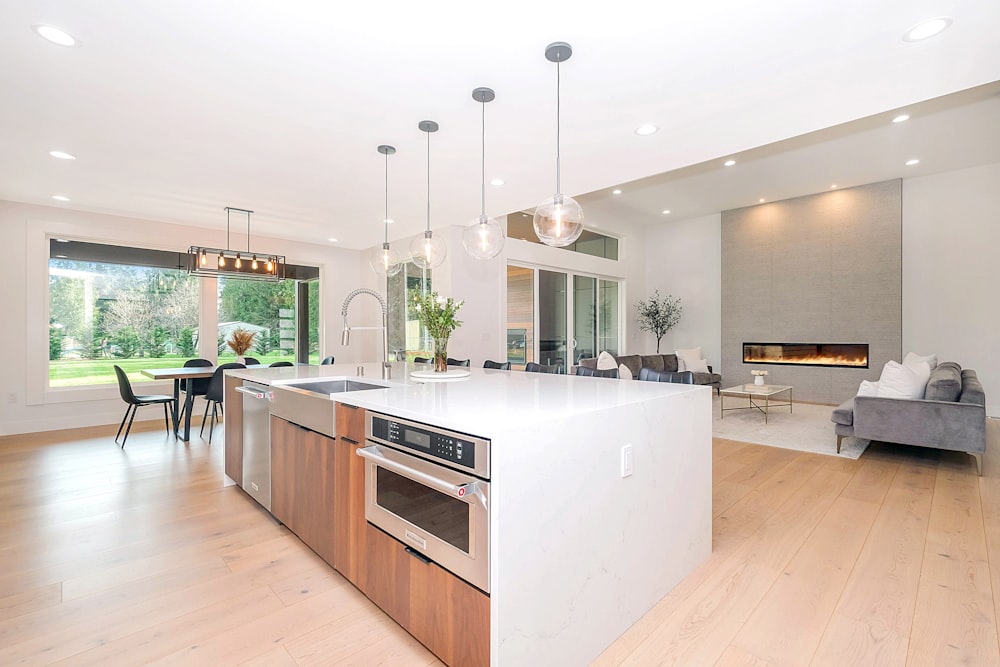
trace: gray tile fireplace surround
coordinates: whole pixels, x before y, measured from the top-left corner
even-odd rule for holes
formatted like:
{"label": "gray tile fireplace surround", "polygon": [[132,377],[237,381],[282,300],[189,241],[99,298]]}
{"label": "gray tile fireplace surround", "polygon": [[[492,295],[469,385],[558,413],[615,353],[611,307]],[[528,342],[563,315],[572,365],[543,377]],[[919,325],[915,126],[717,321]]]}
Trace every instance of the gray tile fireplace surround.
{"label": "gray tile fireplace surround", "polygon": [[[723,386],[752,381],[750,369],[767,369],[767,383],[793,385],[796,401],[836,404],[855,394],[861,379],[877,379],[885,362],[901,358],[902,288],[901,228],[901,180],[895,180],[722,212],[722,364]],[[748,341],[833,343],[850,342],[869,343],[869,365],[868,369],[743,363],[743,343]]]}

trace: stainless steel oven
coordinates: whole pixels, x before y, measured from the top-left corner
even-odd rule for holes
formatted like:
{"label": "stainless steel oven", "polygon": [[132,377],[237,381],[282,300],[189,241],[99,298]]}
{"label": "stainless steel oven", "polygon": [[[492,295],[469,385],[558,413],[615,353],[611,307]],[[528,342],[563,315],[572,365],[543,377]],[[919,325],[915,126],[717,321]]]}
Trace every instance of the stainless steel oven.
{"label": "stainless steel oven", "polygon": [[369,411],[366,426],[368,445],[357,452],[366,459],[366,517],[368,521],[451,572],[488,593],[489,587],[489,440]]}

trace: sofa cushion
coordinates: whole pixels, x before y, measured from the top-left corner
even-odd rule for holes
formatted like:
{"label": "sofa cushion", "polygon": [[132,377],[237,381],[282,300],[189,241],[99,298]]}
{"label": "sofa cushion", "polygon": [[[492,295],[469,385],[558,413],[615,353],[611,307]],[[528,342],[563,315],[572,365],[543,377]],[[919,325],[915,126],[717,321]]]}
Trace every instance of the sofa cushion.
{"label": "sofa cushion", "polygon": [[641,359],[640,355],[625,355],[617,357],[618,364],[624,364],[629,370],[634,378],[637,378],[641,365]]}
{"label": "sofa cushion", "polygon": [[699,385],[721,384],[721,375],[713,373],[694,372],[693,374],[694,378],[694,384]]}
{"label": "sofa cushion", "polygon": [[621,364],[618,369],[619,373],[619,379],[628,380],[632,380],[633,376],[629,368],[625,364]]}
{"label": "sofa cushion", "polygon": [[662,355],[657,354],[655,355],[644,355],[640,356],[640,368],[649,368],[658,372],[664,370],[663,365],[663,359]]}
{"label": "sofa cushion", "polygon": [[601,351],[597,358],[596,367],[597,370],[603,370],[618,369],[619,364],[613,355],[606,351]]}
{"label": "sofa cushion", "polygon": [[661,356],[663,364],[663,370],[669,372],[678,372],[678,359],[676,354],[664,354],[659,356]]}
{"label": "sofa cushion", "polygon": [[700,359],[696,361],[689,360],[685,362],[686,366],[686,370],[696,373],[696,374],[709,373],[708,363],[705,359]]}
{"label": "sofa cushion", "polygon": [[857,396],[877,396],[877,394],[879,383],[866,380],[863,380],[860,384],[857,394]]}
{"label": "sofa cushion", "polygon": [[885,364],[879,381],[877,396],[886,398],[907,399],[922,399],[930,374],[930,366],[925,362],[919,362],[907,365],[894,361],[890,361]]}
{"label": "sofa cushion", "polygon": [[945,362],[938,365],[931,374],[926,387],[924,398],[930,400],[953,402],[957,401],[962,392],[962,375],[957,365],[952,362]]}
{"label": "sofa cushion", "polygon": [[834,423],[849,426],[853,425],[854,397],[844,402],[832,411],[831,419]]}
{"label": "sofa cushion", "polygon": [[922,361],[927,362],[933,372],[939,362],[936,354],[926,355],[918,355],[913,352],[908,352],[904,358],[902,363],[905,365]]}
{"label": "sofa cushion", "polygon": [[969,403],[979,405],[985,405],[985,396],[983,388],[974,370],[966,369],[961,371],[962,385],[962,390],[959,401],[963,403]]}
{"label": "sofa cushion", "polygon": [[597,369],[597,358],[582,358],[578,361],[578,365],[584,367],[592,369]]}
{"label": "sofa cushion", "polygon": [[679,370],[682,371],[689,370],[687,364],[689,361],[694,362],[702,358],[702,350],[700,346],[695,348],[683,349],[674,350],[678,360]]}

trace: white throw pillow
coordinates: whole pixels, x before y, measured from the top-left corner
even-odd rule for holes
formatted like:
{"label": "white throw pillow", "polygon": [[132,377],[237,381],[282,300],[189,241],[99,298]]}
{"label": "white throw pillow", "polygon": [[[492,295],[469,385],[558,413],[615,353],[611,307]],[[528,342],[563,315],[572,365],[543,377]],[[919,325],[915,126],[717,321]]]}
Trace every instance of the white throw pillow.
{"label": "white throw pillow", "polygon": [[596,368],[599,370],[606,370],[618,368],[619,364],[615,360],[614,356],[606,351],[601,351],[598,357]]}
{"label": "white throw pillow", "polygon": [[880,383],[866,380],[861,382],[856,396],[877,396],[877,393]]}
{"label": "white throw pillow", "polygon": [[702,351],[700,347],[685,349],[676,349],[675,354],[678,360],[678,371],[693,370],[690,366],[702,359]]}
{"label": "white throw pillow", "polygon": [[932,371],[935,369],[938,364],[938,360],[936,354],[933,354],[924,356],[918,355],[910,351],[903,359],[903,365],[908,365],[912,363],[916,363],[922,361],[927,363]]}
{"label": "white throw pillow", "polygon": [[877,396],[881,397],[905,399],[918,399],[923,398],[926,385],[930,376],[930,365],[926,362],[922,361],[905,365],[894,361],[890,361],[885,364],[878,383]]}
{"label": "white throw pillow", "polygon": [[686,370],[696,373],[710,373],[706,359],[700,359],[694,362],[687,361],[685,362]]}
{"label": "white throw pillow", "polygon": [[619,379],[628,380],[632,380],[633,378],[632,374],[629,368],[625,364],[621,364],[618,368],[619,372]]}

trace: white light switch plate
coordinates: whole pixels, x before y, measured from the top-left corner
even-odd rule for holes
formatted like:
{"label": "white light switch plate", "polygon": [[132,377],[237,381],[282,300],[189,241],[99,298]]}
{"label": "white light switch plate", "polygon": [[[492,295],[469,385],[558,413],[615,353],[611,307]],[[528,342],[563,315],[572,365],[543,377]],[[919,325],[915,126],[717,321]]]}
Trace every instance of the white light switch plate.
{"label": "white light switch plate", "polygon": [[631,444],[629,444],[622,447],[621,454],[621,477],[624,478],[633,474],[633,448]]}

